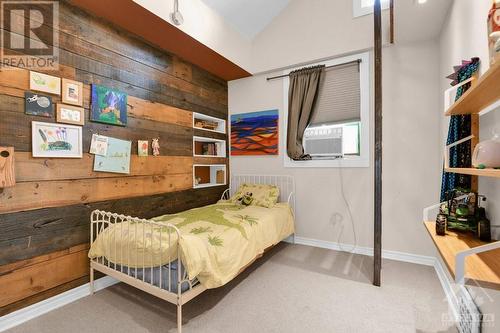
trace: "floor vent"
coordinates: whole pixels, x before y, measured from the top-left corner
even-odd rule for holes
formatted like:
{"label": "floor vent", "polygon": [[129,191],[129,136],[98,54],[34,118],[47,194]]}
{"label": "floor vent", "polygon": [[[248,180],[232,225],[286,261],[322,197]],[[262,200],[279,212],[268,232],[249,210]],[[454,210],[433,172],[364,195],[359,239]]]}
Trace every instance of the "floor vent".
{"label": "floor vent", "polygon": [[458,329],[460,333],[481,333],[481,329],[482,315],[478,308],[469,294],[466,290],[461,290],[458,294],[458,308],[459,312]]}

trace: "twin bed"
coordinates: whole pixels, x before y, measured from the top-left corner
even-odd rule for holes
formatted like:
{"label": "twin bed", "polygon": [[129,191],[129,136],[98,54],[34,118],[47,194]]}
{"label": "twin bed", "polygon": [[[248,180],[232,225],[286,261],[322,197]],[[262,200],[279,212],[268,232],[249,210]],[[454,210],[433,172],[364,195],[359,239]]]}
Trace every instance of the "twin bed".
{"label": "twin bed", "polygon": [[[89,252],[91,271],[91,293],[94,289],[93,284],[94,269],[176,305],[178,333],[182,331],[182,306],[207,289],[222,286],[234,278],[267,250],[294,233],[294,179],[290,176],[232,176],[230,189],[224,192],[220,201],[215,204],[186,211],[176,214],[169,214],[147,220],[96,210],[91,214],[91,248]],[[237,203],[235,197],[241,194],[244,184],[252,184],[253,188],[279,189],[279,197],[270,203],[254,200],[254,204],[247,206]]]}

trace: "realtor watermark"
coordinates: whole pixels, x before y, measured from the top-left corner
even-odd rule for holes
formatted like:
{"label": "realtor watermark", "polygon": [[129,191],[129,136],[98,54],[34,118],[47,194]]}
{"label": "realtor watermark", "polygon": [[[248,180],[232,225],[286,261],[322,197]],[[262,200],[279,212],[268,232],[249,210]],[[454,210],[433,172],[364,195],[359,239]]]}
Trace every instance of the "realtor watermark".
{"label": "realtor watermark", "polygon": [[22,68],[32,70],[57,70],[59,66],[59,5],[58,1],[44,1],[0,0],[1,37],[0,68],[5,69]]}

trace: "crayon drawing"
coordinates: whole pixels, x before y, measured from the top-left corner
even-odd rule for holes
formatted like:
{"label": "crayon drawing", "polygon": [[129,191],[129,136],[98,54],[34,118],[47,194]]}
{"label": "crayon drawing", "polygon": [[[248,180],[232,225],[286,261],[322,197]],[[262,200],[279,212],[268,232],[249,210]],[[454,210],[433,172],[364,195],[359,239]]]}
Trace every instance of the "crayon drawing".
{"label": "crayon drawing", "polygon": [[279,115],[278,110],[271,110],[267,111],[255,112],[250,113],[236,114],[231,116],[231,156],[246,155],[278,155],[278,123]]}
{"label": "crayon drawing", "polygon": [[83,154],[82,147],[82,128],[78,126],[65,125],[53,123],[36,122],[32,122],[32,145],[33,157],[44,157],[81,158]]}

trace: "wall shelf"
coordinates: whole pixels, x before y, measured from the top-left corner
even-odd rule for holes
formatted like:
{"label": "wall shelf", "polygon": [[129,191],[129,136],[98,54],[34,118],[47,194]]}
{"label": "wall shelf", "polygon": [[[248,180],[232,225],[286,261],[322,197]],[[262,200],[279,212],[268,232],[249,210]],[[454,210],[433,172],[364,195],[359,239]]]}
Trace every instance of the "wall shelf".
{"label": "wall shelf", "polygon": [[[224,140],[217,139],[205,137],[193,136],[193,157],[219,157],[226,158],[226,141]],[[209,151],[208,144],[212,147],[213,151]]]}
{"label": "wall shelf", "polygon": [[500,290],[500,242],[486,243],[479,240],[469,233],[461,233],[453,231],[447,231],[445,236],[440,236],[435,233],[435,222],[427,221],[424,224],[448,269],[453,278],[457,280],[456,272],[457,268],[456,259],[461,252],[468,251],[489,245],[493,246],[498,245],[498,248],[484,252],[469,255],[465,257],[465,277],[472,280],[472,283],[477,284],[483,287]]}
{"label": "wall shelf", "polygon": [[[202,188],[209,187],[227,185],[227,173],[225,164],[194,164],[193,167],[193,188]],[[196,179],[198,178],[198,184]]]}
{"label": "wall shelf", "polygon": [[225,120],[202,114],[194,112],[193,115],[193,128],[198,129],[204,130],[212,132],[221,133],[226,134],[226,122]]}
{"label": "wall shelf", "polygon": [[446,172],[463,174],[477,176],[482,176],[489,177],[500,178],[500,169],[496,169],[488,168],[484,169],[470,168],[445,168]]}
{"label": "wall shelf", "polygon": [[479,78],[476,83],[471,86],[445,113],[447,116],[465,114],[476,114],[493,103],[500,99],[500,89],[498,88],[500,85],[500,62],[497,62],[490,67],[490,69]]}

